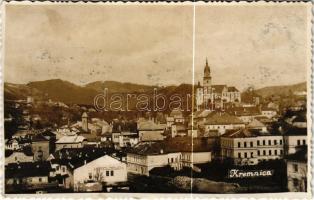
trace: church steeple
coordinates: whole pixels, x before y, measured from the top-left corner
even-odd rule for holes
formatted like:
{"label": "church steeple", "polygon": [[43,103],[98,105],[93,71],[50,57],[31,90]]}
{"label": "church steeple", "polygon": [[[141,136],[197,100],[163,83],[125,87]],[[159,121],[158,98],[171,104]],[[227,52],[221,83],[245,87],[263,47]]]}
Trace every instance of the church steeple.
{"label": "church steeple", "polygon": [[210,66],[209,68],[207,57],[206,60],[206,64],[204,70],[204,79],[206,77],[207,78],[211,78],[210,71]]}

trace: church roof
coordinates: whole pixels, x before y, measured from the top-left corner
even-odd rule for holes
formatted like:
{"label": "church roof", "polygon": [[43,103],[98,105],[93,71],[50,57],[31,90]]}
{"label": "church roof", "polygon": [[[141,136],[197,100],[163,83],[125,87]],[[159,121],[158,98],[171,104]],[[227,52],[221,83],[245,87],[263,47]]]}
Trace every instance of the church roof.
{"label": "church roof", "polygon": [[207,59],[206,60],[206,64],[204,70],[204,77],[210,77],[210,67],[209,67]]}
{"label": "church roof", "polygon": [[222,93],[224,88],[228,87],[225,85],[212,85],[212,87],[214,91],[212,92],[217,93]]}
{"label": "church roof", "polygon": [[83,118],[87,118],[88,116],[86,112],[85,111],[82,115]]}
{"label": "church roof", "polygon": [[239,91],[236,87],[232,86],[231,86],[229,87],[228,88],[228,92],[239,92]]}

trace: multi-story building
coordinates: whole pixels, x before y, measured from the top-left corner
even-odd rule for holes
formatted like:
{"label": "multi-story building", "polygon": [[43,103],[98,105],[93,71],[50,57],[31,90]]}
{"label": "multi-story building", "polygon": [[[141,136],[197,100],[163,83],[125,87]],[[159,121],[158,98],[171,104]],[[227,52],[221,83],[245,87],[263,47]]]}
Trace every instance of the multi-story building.
{"label": "multi-story building", "polygon": [[34,160],[37,161],[43,161],[47,159],[50,153],[50,143],[48,139],[42,135],[40,134],[38,134],[32,137],[32,139],[31,148],[34,155]]}
{"label": "multi-story building", "polygon": [[82,148],[86,142],[86,138],[82,136],[74,134],[75,135],[69,135],[61,137],[60,139],[56,141],[56,150],[59,150],[63,148]]}
{"label": "multi-story building", "polygon": [[228,130],[232,130],[236,129],[243,128],[245,127],[245,123],[241,120],[235,116],[229,114],[225,112],[214,112],[207,116],[205,123],[204,121],[204,127],[205,133],[207,133],[211,131],[217,131],[219,135],[225,134],[224,133]]}
{"label": "multi-story building", "polygon": [[192,145],[192,141],[191,137],[178,137],[176,138],[171,138],[171,139],[159,142],[142,142],[137,145],[131,150],[127,154],[127,166],[128,172],[138,174],[147,175],[148,177],[150,170],[156,168],[169,166],[175,170],[180,170],[184,167],[192,167],[196,164],[207,163],[211,161],[212,157],[212,145],[207,143],[203,140],[197,138],[193,139],[193,148]]}
{"label": "multi-story building", "polygon": [[164,132],[166,128],[166,124],[160,124],[156,123],[152,120],[142,120],[138,122],[137,127],[138,131],[139,141],[159,141],[165,139]]}
{"label": "multi-story building", "polygon": [[[126,164],[116,159],[111,157],[108,154],[91,161],[73,165],[72,174],[73,179],[74,191],[88,191],[88,187],[92,183],[95,185],[99,185],[101,186],[98,191],[104,190],[108,189],[112,187],[117,187],[122,184],[125,186],[127,181],[127,173]],[[105,185],[106,189],[103,188],[103,185]]]}
{"label": "multi-story building", "polygon": [[290,128],[285,132],[284,136],[285,154],[287,155],[296,153],[297,149],[301,146],[304,146],[308,144],[307,129],[308,128]]}
{"label": "multi-story building", "polygon": [[287,186],[289,191],[292,192],[306,192],[308,183],[307,182],[308,173],[307,166],[307,146],[303,146],[305,147],[299,149],[296,153],[288,155],[286,158],[287,166]]}
{"label": "multi-story building", "polygon": [[262,134],[253,130],[243,129],[238,130],[232,130],[228,132],[221,136],[220,142],[221,148],[221,157],[224,159],[231,159],[235,164],[240,165],[253,165],[263,160],[278,159],[283,158],[283,136],[279,135]]}

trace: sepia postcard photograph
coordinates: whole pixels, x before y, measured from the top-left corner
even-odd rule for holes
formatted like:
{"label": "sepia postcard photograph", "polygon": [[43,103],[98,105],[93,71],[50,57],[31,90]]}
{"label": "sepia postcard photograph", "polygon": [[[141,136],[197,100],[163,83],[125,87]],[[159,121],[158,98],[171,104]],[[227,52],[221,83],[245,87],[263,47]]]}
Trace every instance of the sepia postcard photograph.
{"label": "sepia postcard photograph", "polygon": [[158,198],[165,197],[180,198],[247,197],[311,199],[311,128],[311,72],[312,4],[308,2],[231,2],[185,2],[125,3],[103,2],[93,3],[8,1],[1,3],[1,60],[2,84],[1,133],[3,177],[2,194],[7,197],[135,197]]}

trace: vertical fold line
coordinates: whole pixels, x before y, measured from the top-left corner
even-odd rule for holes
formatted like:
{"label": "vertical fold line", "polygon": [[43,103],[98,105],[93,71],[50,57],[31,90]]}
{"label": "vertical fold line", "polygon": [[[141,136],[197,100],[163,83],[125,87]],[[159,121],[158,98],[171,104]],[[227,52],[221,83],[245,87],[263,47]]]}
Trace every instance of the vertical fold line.
{"label": "vertical fold line", "polygon": [[192,55],[193,53],[192,60],[192,98],[192,102],[191,123],[191,132],[192,130],[191,137],[191,180],[190,190],[191,196],[191,200],[193,197],[193,175],[194,157],[193,135],[194,131],[194,108],[195,102],[194,104],[195,96],[194,86],[195,82],[195,6],[195,0],[193,3],[193,35],[192,39],[193,43],[192,48]]}

